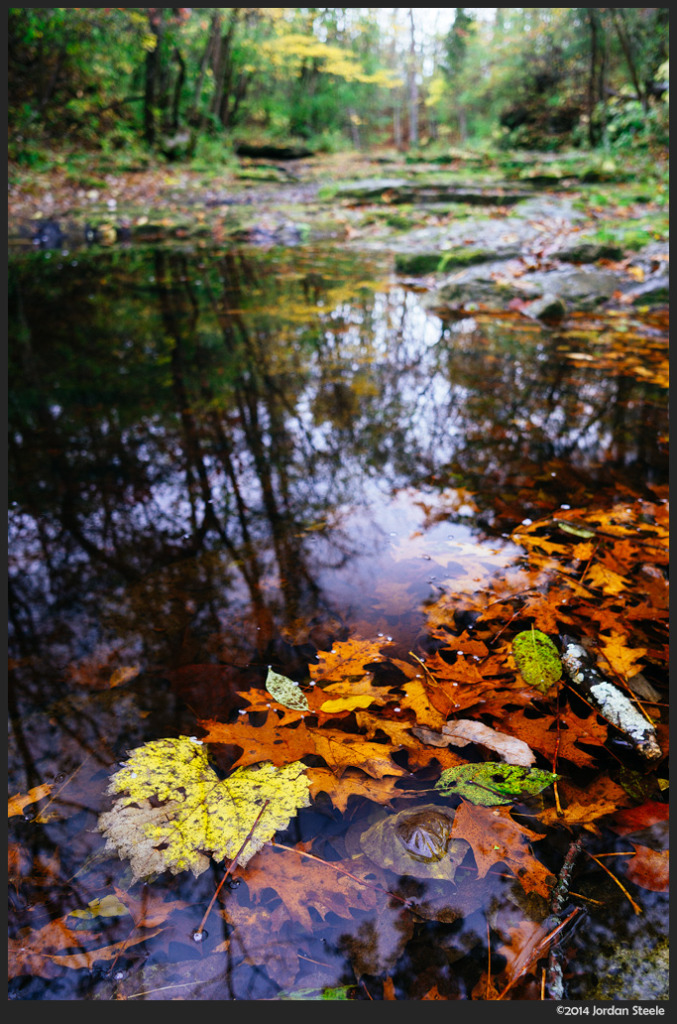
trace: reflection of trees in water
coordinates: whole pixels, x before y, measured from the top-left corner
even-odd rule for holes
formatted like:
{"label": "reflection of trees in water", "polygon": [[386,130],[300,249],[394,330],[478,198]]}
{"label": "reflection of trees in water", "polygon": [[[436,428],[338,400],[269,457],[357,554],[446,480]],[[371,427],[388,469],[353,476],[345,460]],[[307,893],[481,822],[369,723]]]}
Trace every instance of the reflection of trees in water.
{"label": "reflection of trees in water", "polygon": [[[148,622],[174,622],[179,633],[191,619],[205,632],[223,629],[223,608],[247,605],[266,638],[279,625],[329,610],[331,601],[317,582],[325,569],[342,571],[373,546],[374,538],[351,534],[348,512],[361,504],[378,518],[378,505],[400,487],[464,485],[490,520],[500,495],[501,511],[519,519],[545,504],[573,503],[572,496],[664,470],[651,444],[664,423],[664,409],[641,383],[567,365],[557,354],[557,339],[535,325],[457,323],[445,326],[424,314],[415,296],[398,289],[379,293],[333,276],[323,263],[295,265],[294,258],[228,252],[217,257],[161,251],[129,254],[129,264],[85,266],[34,291],[30,279],[16,271],[11,294],[13,332],[10,452],[13,497],[22,511],[12,516],[10,612],[17,644],[35,642],[45,608],[66,619],[80,606],[94,624],[106,613],[147,635]],[[92,642],[83,635],[65,648]]]}

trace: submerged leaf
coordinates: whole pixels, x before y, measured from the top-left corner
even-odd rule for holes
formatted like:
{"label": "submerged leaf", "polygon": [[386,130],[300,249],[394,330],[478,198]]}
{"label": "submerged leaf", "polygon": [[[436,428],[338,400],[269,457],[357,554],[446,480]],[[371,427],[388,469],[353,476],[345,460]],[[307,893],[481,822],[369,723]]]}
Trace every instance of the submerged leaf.
{"label": "submerged leaf", "polygon": [[467,764],[445,770],[434,787],[447,796],[458,795],[475,804],[483,806],[491,806],[508,803],[516,799],[536,795],[560,777],[547,771],[497,763],[485,762],[480,764]]}
{"label": "submerged leaf", "polygon": [[544,693],[562,677],[562,666],[559,654],[554,644],[546,634],[534,629],[521,632],[513,640],[512,645],[513,655],[519,671],[526,683]]}
{"label": "submerged leaf", "polygon": [[456,870],[468,851],[468,843],[461,839],[450,839],[455,812],[435,805],[423,805],[415,810],[407,810],[386,816],[371,826],[359,838],[359,846],[374,864],[401,874],[424,878],[454,881]]}
{"label": "submerged leaf", "polygon": [[[111,811],[100,815],[98,828],[107,838],[107,851],[129,859],[135,880],[168,870],[175,874],[189,868],[196,877],[209,867],[209,854],[217,861],[234,858],[240,850],[239,863],[242,867],[279,830],[285,828],[300,808],[310,804],[305,766],[298,761],[278,769],[269,763],[237,769],[228,779],[221,780],[209,765],[205,748],[196,740],[184,736],[152,741],[132,751],[124,768],[112,776],[108,792],[120,794]],[[241,850],[259,814],[266,804],[253,833]]]}
{"label": "submerged leaf", "polygon": [[309,710],[308,701],[300,689],[299,684],[269,668],[265,684],[267,690],[274,699],[285,707],[297,710]]}

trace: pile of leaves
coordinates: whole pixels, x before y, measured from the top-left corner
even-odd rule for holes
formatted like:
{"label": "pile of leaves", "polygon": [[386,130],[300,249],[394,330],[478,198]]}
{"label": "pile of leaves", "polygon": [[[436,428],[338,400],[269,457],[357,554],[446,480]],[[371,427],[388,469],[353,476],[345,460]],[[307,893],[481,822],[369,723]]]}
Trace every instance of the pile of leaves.
{"label": "pile of leaves", "polygon": [[[482,912],[493,937],[491,968],[476,970],[466,998],[542,998],[550,949],[567,921],[561,913],[570,880],[561,863],[569,843],[593,844],[609,831],[627,838],[627,849],[613,863],[613,876],[636,911],[642,909],[630,892],[667,890],[667,851],[655,830],[666,823],[668,733],[661,691],[667,679],[668,505],[662,494],[654,501],[631,501],[608,508],[569,511],[518,527],[511,536],[524,555],[506,571],[474,564],[426,609],[427,627],[416,651],[402,651],[392,640],[352,636],[318,652],[296,680],[272,669],[259,686],[240,691],[241,708],[226,719],[200,719],[200,737],[164,737],[136,748],[107,784],[112,803],[98,818],[98,829],[106,839],[98,862],[117,858],[125,873],[97,899],[12,940],[9,976],[57,977],[64,968],[90,968],[98,962],[134,964],[134,945],[177,936],[175,921],[192,920],[195,942],[215,930],[208,918],[220,919],[224,937],[172,975],[154,977],[153,984],[181,998],[181,984],[209,999],[217,989],[223,957],[260,963],[275,998],[459,998],[430,980],[404,988],[397,963],[425,921],[447,925]],[[620,728],[600,714],[562,671],[559,636],[574,637],[600,676],[630,699],[654,730],[661,755],[648,763]],[[202,876],[218,863],[232,884],[194,907],[173,898],[162,874]],[[338,927],[354,977],[336,988],[336,959],[318,956],[317,937]],[[95,922],[102,917],[127,921],[125,937],[101,946]],[[54,796],[47,785],[10,800],[10,816]],[[17,843],[10,851],[10,876],[17,888],[29,867]],[[133,974],[116,988],[116,998],[129,998],[142,990]],[[486,909],[500,896],[500,912]],[[572,914],[586,906],[581,895]]]}

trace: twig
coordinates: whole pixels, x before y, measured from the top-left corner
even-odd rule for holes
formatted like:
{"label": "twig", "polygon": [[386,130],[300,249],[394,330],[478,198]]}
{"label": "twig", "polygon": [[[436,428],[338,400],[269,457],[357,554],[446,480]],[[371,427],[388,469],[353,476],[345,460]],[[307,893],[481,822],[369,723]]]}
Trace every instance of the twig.
{"label": "twig", "polygon": [[[583,847],[582,839],[578,838],[570,844],[559,874],[558,880],[553,890],[551,901],[551,913],[555,922],[561,922],[561,915],[570,890],[570,884],[575,862]],[[547,989],[551,998],[560,1000],[564,997],[562,971],[555,944],[550,947],[547,972]]]}
{"label": "twig", "polygon": [[642,914],[642,909],[632,898],[626,889],[619,880],[596,856],[591,854],[586,851],[587,855],[612,878],[627,897],[636,915]]}
{"label": "twig", "polygon": [[234,869],[243,850],[250,839],[262,815],[270,801],[266,800],[262,806],[256,818],[235,857],[230,863],[209,904],[198,927],[193,933],[193,937],[195,941],[201,941],[206,921],[221,890],[225,882]]}

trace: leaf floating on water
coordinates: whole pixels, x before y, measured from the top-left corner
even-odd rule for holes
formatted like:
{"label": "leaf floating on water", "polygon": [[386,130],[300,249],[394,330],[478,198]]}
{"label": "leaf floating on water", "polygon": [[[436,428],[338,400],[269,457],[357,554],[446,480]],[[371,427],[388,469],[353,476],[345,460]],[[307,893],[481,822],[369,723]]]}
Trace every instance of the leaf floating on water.
{"label": "leaf floating on water", "polygon": [[108,793],[120,794],[111,811],[99,815],[98,829],[107,837],[107,852],[129,860],[135,880],[168,870],[174,874],[190,869],[196,877],[208,868],[210,855],[218,862],[236,857],[266,802],[255,829],[240,854],[238,862],[243,867],[279,829],[285,828],[300,808],[310,805],[309,784],[303,763],[297,761],[278,769],[270,763],[236,769],[228,779],[221,780],[209,765],[206,750],[199,741],[183,736],[152,741],[132,751],[125,767],[112,776]]}
{"label": "leaf floating on water", "polygon": [[512,643],[512,650],[518,669],[524,680],[527,684],[545,693],[562,677],[562,666],[560,656],[556,647],[547,635],[538,630],[527,630],[516,635]]}
{"label": "leaf floating on water", "polygon": [[129,916],[130,912],[113,893],[101,898],[97,898],[90,901],[85,908],[80,909],[76,909],[70,912],[70,917],[87,921],[100,918]]}
{"label": "leaf floating on water", "polygon": [[444,796],[458,795],[474,804],[482,806],[491,806],[508,803],[516,799],[536,795],[560,777],[556,774],[538,769],[532,769],[500,763],[485,762],[480,764],[467,764],[448,769],[443,772],[435,786]]}
{"label": "leaf floating on water", "polygon": [[265,686],[270,695],[279,703],[288,708],[296,710],[309,710],[309,705],[307,699],[300,689],[299,684],[269,668]]}
{"label": "leaf floating on water", "polygon": [[553,523],[557,526],[560,531],[582,539],[592,539],[596,536],[596,532],[585,524],[574,520],[567,520],[558,518],[554,518]]}

